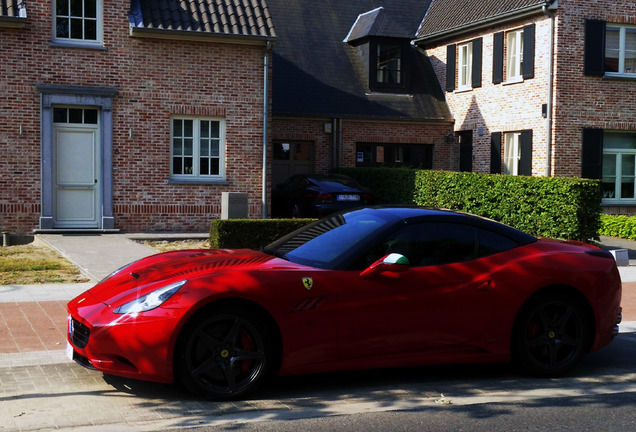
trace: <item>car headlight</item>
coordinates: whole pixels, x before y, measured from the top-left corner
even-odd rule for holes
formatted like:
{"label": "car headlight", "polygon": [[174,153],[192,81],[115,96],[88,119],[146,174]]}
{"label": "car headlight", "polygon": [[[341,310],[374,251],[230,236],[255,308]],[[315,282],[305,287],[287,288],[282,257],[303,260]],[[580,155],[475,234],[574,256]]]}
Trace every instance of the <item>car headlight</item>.
{"label": "car headlight", "polygon": [[167,300],[187,282],[187,280],[177,282],[157,289],[141,297],[123,305],[115,309],[113,313],[121,314],[145,312],[156,308],[163,304]]}

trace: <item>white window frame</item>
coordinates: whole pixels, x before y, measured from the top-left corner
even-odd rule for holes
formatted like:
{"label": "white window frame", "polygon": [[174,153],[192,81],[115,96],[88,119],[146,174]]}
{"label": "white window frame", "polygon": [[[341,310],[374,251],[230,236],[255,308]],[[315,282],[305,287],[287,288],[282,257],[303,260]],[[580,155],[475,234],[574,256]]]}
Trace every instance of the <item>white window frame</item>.
{"label": "white window frame", "polygon": [[458,82],[459,80],[458,90],[468,90],[472,89],[472,71],[473,55],[472,42],[470,42],[465,44],[459,45],[458,49],[459,53],[458,72]]}
{"label": "white window frame", "polygon": [[[602,203],[607,204],[636,204],[636,189],[635,192],[635,196],[631,198],[622,198],[622,192],[623,178],[625,174],[623,171],[623,156],[630,156],[634,158],[634,171],[627,177],[631,177],[632,181],[636,183],[636,142],[634,148],[612,148],[610,143],[607,147],[604,144],[603,155],[603,160],[607,156],[615,156],[615,171],[612,173],[607,172],[607,168],[604,163],[602,177],[602,183],[605,184],[605,179],[610,178],[614,178],[614,191],[613,195],[609,195],[606,191],[603,191]],[[632,134],[635,140],[636,141],[636,134]]]}
{"label": "white window frame", "polygon": [[521,132],[509,132],[504,134],[504,173],[511,175],[519,175],[519,168],[521,157]]}
{"label": "white window frame", "polygon": [[[610,43],[610,39],[608,36],[608,32],[613,31],[618,31],[618,72],[606,72],[605,76],[616,76],[636,78],[636,46],[632,47],[627,47],[627,36],[628,32],[633,34],[636,38],[636,26],[632,25],[627,25],[607,24],[606,29],[606,45],[605,49],[606,57],[607,59],[608,44]],[[626,64],[627,56],[630,52],[632,56],[632,65],[630,66]]]}
{"label": "white window frame", "polygon": [[[58,22],[57,8],[58,2],[63,0],[54,0],[52,6],[52,40],[54,44],[68,46],[91,47],[103,47],[103,0],[95,0],[96,14],[96,18],[80,16],[75,17],[72,19],[82,20],[82,23],[89,21],[95,21],[96,27],[96,39],[72,38],[70,34],[70,28],[71,24],[69,23],[69,37],[61,37],[57,35],[57,20]],[[60,17],[65,18],[70,17],[70,9],[69,11],[69,15],[61,15]],[[72,0],[66,0],[66,3],[70,4]],[[90,0],[82,0],[83,5],[85,1],[92,1]]]}
{"label": "white window frame", "polygon": [[511,31],[506,34],[506,58],[505,62],[506,66],[506,82],[516,82],[523,81],[523,53],[524,48],[523,44],[524,34],[523,29],[520,29]]}
{"label": "white window frame", "polygon": [[[170,177],[172,180],[183,181],[212,182],[225,180],[226,146],[226,126],[225,119],[220,117],[173,116],[170,118]],[[202,142],[212,139],[210,138],[202,138],[200,133],[201,129],[201,122],[218,122],[219,126],[218,147],[218,156],[208,155],[202,155]],[[202,158],[218,158],[218,174],[201,174],[200,169],[200,162]],[[174,127],[175,121],[193,121],[192,136],[183,136],[175,137],[175,132]],[[192,172],[183,172],[175,174],[175,158],[192,157]],[[192,155],[187,154],[175,154],[175,144],[178,139],[192,139]]]}

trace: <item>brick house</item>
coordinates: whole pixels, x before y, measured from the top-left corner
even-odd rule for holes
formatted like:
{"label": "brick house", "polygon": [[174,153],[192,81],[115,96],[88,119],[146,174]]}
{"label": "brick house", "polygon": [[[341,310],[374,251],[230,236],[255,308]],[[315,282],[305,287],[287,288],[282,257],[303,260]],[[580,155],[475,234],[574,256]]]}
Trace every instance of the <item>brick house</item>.
{"label": "brick house", "polygon": [[264,1],[214,3],[204,1],[197,4],[172,0],[62,0],[44,1],[0,0],[0,154],[0,229],[16,233],[77,229],[144,231],[207,231],[211,218],[220,216],[222,192],[248,193],[249,217],[261,217],[265,198],[264,152],[268,119],[267,62],[276,33]]}
{"label": "brick house", "polygon": [[448,143],[453,121],[430,63],[423,52],[410,44],[431,0],[352,0],[333,2],[267,0],[279,37],[273,51],[273,91],[271,136],[273,149],[272,182],[274,186],[292,174],[304,172],[325,172],[334,166],[408,166],[453,170],[455,157]]}
{"label": "brick house", "polygon": [[459,152],[460,170],[527,175],[576,176],[602,179],[604,212],[636,214],[635,176],[636,176],[636,5],[633,1],[541,0],[485,0],[476,4],[468,0],[435,0],[427,11],[413,43],[428,53],[441,85],[445,88],[447,101],[455,120],[454,133]]}

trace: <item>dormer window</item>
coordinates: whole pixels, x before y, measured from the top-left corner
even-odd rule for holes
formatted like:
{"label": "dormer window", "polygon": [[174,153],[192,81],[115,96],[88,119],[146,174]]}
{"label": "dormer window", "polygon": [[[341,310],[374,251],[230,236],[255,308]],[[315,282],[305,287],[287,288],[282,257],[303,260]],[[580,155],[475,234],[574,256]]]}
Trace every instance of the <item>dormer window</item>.
{"label": "dormer window", "polygon": [[405,44],[401,39],[379,38],[371,38],[369,41],[369,86],[371,91],[394,91],[403,89],[405,82]]}
{"label": "dormer window", "polygon": [[400,45],[395,43],[377,43],[377,83],[388,84],[402,84],[402,52]]}

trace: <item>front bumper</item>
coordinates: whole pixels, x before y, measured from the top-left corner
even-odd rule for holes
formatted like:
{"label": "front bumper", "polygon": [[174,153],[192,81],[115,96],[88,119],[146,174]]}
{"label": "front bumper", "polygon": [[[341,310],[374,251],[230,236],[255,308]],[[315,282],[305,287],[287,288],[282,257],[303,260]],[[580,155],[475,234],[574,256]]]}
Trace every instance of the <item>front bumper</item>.
{"label": "front bumper", "polygon": [[182,309],[158,309],[138,314],[114,314],[111,308],[93,298],[88,292],[69,303],[68,310],[69,314],[67,339],[68,343],[67,355],[82,366],[108,374],[150,381],[169,383],[173,382],[173,367],[172,354],[176,340],[177,328],[182,316]]}

